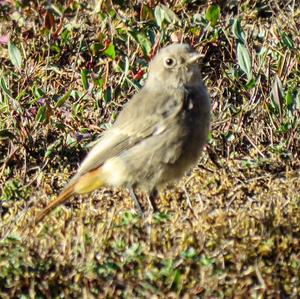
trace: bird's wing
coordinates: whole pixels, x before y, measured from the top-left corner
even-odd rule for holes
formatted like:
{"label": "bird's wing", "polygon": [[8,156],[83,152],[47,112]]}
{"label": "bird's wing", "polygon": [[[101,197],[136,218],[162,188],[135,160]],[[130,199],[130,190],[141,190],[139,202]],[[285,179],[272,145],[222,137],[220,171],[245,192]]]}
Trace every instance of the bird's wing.
{"label": "bird's wing", "polygon": [[142,89],[136,96],[134,96],[121,112],[116,122],[112,128],[107,130],[92,149],[82,163],[76,174],[66,187],[73,183],[78,178],[84,174],[99,167],[108,159],[118,155],[123,152],[129,149],[138,143],[153,135],[157,135],[164,131],[166,128],[170,118],[174,118],[182,109],[184,102],[185,93],[165,95],[159,92],[153,94],[157,101],[153,101],[153,98],[146,97]]}

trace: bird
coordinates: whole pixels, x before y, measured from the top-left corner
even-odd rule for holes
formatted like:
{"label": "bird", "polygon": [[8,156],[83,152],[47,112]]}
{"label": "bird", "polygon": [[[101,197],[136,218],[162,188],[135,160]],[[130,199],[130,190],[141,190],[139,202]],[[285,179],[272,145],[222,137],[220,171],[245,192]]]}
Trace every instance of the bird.
{"label": "bird", "polygon": [[179,180],[185,173],[197,163],[203,148],[207,141],[210,125],[211,103],[207,89],[202,79],[199,60],[203,55],[199,53],[188,44],[172,44],[160,49],[150,62],[148,76],[143,87],[127,102],[119,114],[114,124],[104,132],[78,168],[77,172],[66,185],[56,199],[49,203],[35,218],[35,223],[40,222],[52,209],[65,202],[74,195],[87,193],[105,186],[128,188],[135,205],[139,212],[143,212],[141,205],[135,193],[138,188],[148,194],[149,203],[152,209],[156,209],[153,197],[170,183]]}

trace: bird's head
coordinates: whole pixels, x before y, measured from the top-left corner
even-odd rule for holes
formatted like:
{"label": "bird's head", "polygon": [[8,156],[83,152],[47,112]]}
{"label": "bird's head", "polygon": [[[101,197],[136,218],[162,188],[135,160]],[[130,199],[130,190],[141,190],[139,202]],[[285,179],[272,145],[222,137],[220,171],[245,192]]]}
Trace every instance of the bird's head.
{"label": "bird's head", "polygon": [[160,50],[151,62],[149,67],[148,84],[152,82],[156,84],[173,87],[188,86],[193,86],[198,85],[201,79],[201,75],[199,66],[197,62],[203,56],[195,51],[192,47],[187,44],[172,44]]}

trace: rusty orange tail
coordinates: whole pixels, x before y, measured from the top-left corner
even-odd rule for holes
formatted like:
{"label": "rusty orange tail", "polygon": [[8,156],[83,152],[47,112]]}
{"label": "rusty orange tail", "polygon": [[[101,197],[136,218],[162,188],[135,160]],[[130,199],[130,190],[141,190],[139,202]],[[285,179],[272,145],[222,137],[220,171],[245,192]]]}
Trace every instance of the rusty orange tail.
{"label": "rusty orange tail", "polygon": [[78,194],[82,194],[90,192],[104,185],[104,180],[102,171],[101,166],[79,177],[74,177],[71,181],[63,191],[59,194],[57,198],[48,204],[48,206],[37,215],[34,222],[35,224],[39,222],[56,207],[61,204],[65,202],[73,195]]}
{"label": "rusty orange tail", "polygon": [[54,208],[63,203],[70,197],[74,194],[74,185],[73,185],[69,187],[60,194],[59,195],[56,199],[49,203],[45,209],[44,209],[36,216],[34,221],[35,223],[36,224],[42,220],[43,220],[45,216],[49,214]]}

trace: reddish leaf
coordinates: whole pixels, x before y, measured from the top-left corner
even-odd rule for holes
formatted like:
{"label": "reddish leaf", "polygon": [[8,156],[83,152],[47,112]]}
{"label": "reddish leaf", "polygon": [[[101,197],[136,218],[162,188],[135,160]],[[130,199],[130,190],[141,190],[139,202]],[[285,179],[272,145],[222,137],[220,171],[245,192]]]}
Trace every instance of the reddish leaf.
{"label": "reddish leaf", "polygon": [[52,13],[48,11],[46,11],[44,18],[44,27],[49,30],[51,30],[51,29],[55,30],[55,21],[54,17]]}
{"label": "reddish leaf", "polygon": [[145,72],[143,72],[145,71],[141,69],[136,73],[134,74],[133,72],[133,79],[138,80],[140,80],[143,76]]}

